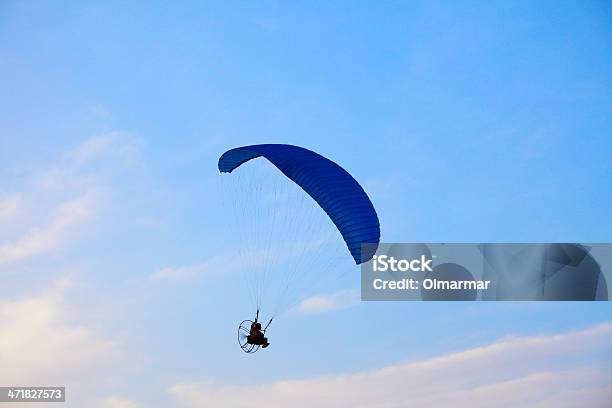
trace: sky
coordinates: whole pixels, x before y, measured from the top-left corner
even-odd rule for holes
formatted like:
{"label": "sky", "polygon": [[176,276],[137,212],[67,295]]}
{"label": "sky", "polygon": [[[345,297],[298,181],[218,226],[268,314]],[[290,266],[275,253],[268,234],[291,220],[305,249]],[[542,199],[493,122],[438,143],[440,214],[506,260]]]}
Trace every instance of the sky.
{"label": "sky", "polygon": [[612,9],[609,2],[493,2],[267,2],[1,2],[0,7],[0,270],[0,385],[66,385],[69,407],[93,406],[100,408],[243,406],[254,401],[272,408],[305,405],[352,407],[455,406],[598,407],[612,397],[612,306],[608,303],[480,303],[358,302],[359,269],[309,297],[296,309],[275,322],[270,348],[248,357],[236,346],[236,325],[254,312],[244,292],[233,243],[218,190],[217,158],[229,148],[256,143],[288,143],[315,150],[342,165],[362,184],[377,208],[384,242],[611,242],[612,166]]}

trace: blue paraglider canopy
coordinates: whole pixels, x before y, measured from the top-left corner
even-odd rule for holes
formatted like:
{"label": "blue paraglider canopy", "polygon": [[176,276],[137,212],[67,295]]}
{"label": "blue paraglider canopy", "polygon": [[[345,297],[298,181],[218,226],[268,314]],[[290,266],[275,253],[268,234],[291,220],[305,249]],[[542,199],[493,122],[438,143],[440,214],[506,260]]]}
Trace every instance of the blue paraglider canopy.
{"label": "blue paraglider canopy", "polygon": [[[345,170],[334,162],[310,150],[297,146],[281,144],[262,144],[235,148],[224,153],[219,159],[218,166],[220,172],[229,173],[244,163],[255,158],[264,157],[275,166],[286,176],[303,189],[327,214],[341,234],[356,264],[369,261],[375,253],[380,237],[380,226],[376,212],[369,198],[359,183]],[[366,246],[366,253],[362,253],[362,244],[376,244]]]}

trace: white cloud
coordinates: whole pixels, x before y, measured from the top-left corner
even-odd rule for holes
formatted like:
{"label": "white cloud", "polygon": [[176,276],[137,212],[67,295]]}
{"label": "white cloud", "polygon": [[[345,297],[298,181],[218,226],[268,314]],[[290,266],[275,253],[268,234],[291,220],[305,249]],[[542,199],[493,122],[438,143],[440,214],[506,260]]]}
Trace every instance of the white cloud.
{"label": "white cloud", "polygon": [[[30,257],[61,249],[75,232],[77,226],[88,220],[98,212],[102,178],[105,171],[112,171],[120,165],[127,165],[139,162],[137,149],[131,137],[121,132],[112,132],[88,139],[62,154],[60,158],[44,172],[34,177],[36,181],[33,187],[0,200],[0,222],[10,219],[22,210],[24,198],[28,198],[28,203],[33,203],[27,214],[31,220],[50,218],[47,223],[30,229],[23,228],[21,236],[5,242],[0,242],[0,265],[20,261]],[[66,197],[79,197],[68,201]]]}
{"label": "white cloud", "polygon": [[[0,384],[66,385],[73,406],[94,406],[96,401],[91,397],[121,378],[137,363],[138,355],[133,353],[125,360],[115,338],[129,335],[124,331],[119,335],[115,329],[110,337],[103,335],[99,327],[105,324],[107,316],[94,317],[101,306],[106,306],[110,301],[103,299],[87,299],[87,294],[80,293],[74,297],[82,301],[77,310],[74,304],[66,300],[72,281],[60,278],[55,280],[51,288],[38,295],[16,295],[10,299],[0,297]],[[119,133],[112,133],[87,140],[73,149],[67,151],[49,165],[46,171],[30,175],[31,183],[24,183],[22,191],[0,198],[0,223],[11,220],[11,229],[4,228],[0,245],[0,268],[15,270],[14,264],[38,257],[44,260],[50,254],[65,250],[83,231],[83,227],[99,214],[106,185],[115,182],[122,166],[137,160],[137,154],[129,138]],[[13,274],[5,284],[3,294],[16,293],[30,287],[39,287],[40,282],[33,283],[25,274]],[[82,272],[83,265],[59,265],[59,269],[71,276]],[[118,397],[111,397],[103,401],[118,407],[134,407]],[[58,267],[55,261],[47,276],[55,275]],[[112,391],[101,395],[112,395]],[[12,222],[17,217],[19,222]]]}
{"label": "white cloud", "polygon": [[99,402],[96,406],[98,408],[140,408],[143,406],[136,402],[119,396],[110,396]]}
{"label": "white cloud", "polygon": [[88,139],[81,143],[75,148],[67,152],[64,156],[64,160],[78,166],[88,163],[98,158],[115,158],[127,164],[132,164],[138,162],[138,155],[137,149],[132,139],[126,134],[122,132],[112,132],[98,136]]}
{"label": "white cloud", "polygon": [[0,199],[0,223],[8,221],[16,215],[22,208],[23,202],[21,193],[15,193]]}
{"label": "white cloud", "polygon": [[0,368],[0,384],[47,384],[51,379],[54,384],[64,384],[64,381],[79,379],[87,372],[99,364],[106,364],[118,355],[115,343],[101,338],[91,329],[81,324],[69,323],[74,317],[64,300],[64,292],[69,285],[65,280],[59,280],[52,289],[40,295],[10,300],[0,300]]}
{"label": "white cloud", "polygon": [[[137,145],[131,136],[122,132],[111,132],[102,135],[90,138],[82,142],[74,148],[64,152],[59,160],[36,178],[36,184],[44,190],[56,192],[75,187],[80,188],[86,188],[95,182],[96,178],[102,170],[111,171],[121,166],[130,166],[141,163]],[[88,166],[99,163],[102,159],[106,161],[103,166],[92,171]]]}
{"label": "white cloud", "polygon": [[220,273],[228,274],[239,271],[246,267],[255,268],[259,267],[267,261],[270,263],[282,261],[284,258],[279,255],[275,257],[266,255],[263,251],[253,251],[243,252],[237,251],[235,252],[229,252],[213,256],[204,262],[190,265],[164,267],[150,276],[150,280],[175,279],[186,279],[193,278],[204,275],[214,276]]}
{"label": "white cloud", "polygon": [[65,202],[57,206],[49,224],[44,227],[33,229],[21,237],[11,242],[7,242],[0,244],[0,265],[18,261],[26,258],[44,253],[60,248],[68,239],[73,228],[80,223],[88,219],[95,213],[97,194],[93,191],[89,191],[75,200]]}
{"label": "white cloud", "polygon": [[204,275],[213,275],[220,271],[226,274],[242,271],[246,268],[254,269],[281,265],[309,251],[313,251],[328,243],[330,239],[330,234],[324,234],[307,241],[301,242],[279,243],[272,245],[265,249],[252,247],[247,249],[238,249],[215,255],[203,262],[189,265],[165,267],[155,272],[150,276],[150,280],[171,279],[186,279]]}
{"label": "white cloud", "polygon": [[286,381],[250,386],[205,382],[175,385],[168,390],[186,407],[216,406],[226,408],[251,406],[253,401],[268,408],[293,407],[344,407],[359,408],[364,407],[389,408],[410,406],[427,407],[526,407],[530,408],[557,407],[600,407],[612,399],[612,369],[610,365],[612,354],[612,324],[605,324],[582,331],[556,335],[508,338],[486,346],[416,362],[403,363],[376,370],[310,379]]}
{"label": "white cloud", "polygon": [[149,276],[151,280],[176,279],[188,279],[203,275],[214,275],[222,271],[227,272],[229,268],[236,269],[235,263],[230,263],[227,257],[218,255],[211,258],[205,262],[196,264],[163,268]]}
{"label": "white cloud", "polygon": [[360,298],[358,292],[351,290],[343,290],[331,294],[317,295],[306,299],[301,302],[296,311],[301,314],[307,314],[320,313],[348,308],[359,304]]}
{"label": "white cloud", "polygon": [[174,267],[166,267],[159,270],[152,274],[150,277],[151,280],[174,279],[185,279],[193,277],[207,272],[209,269],[205,263],[199,264]]}

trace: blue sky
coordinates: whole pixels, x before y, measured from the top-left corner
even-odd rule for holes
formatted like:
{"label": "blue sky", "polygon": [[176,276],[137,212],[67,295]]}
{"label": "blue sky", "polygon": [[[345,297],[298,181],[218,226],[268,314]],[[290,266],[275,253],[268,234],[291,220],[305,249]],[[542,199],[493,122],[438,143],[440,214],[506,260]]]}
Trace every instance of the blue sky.
{"label": "blue sky", "polygon": [[[612,115],[612,8],[604,1],[564,2],[463,2],[298,2],[194,2],[182,4],[125,2],[6,2],[0,4],[0,208],[0,271],[5,279],[0,291],[0,319],[12,334],[0,334],[7,370],[0,374],[1,383],[65,383],[74,393],[74,407],[92,398],[103,407],[196,406],[211,393],[202,383],[214,381],[218,389],[249,393],[271,405],[276,395],[264,387],[282,381],[318,381],[482,348],[508,338],[552,335],[608,338],[611,308],[608,303],[491,304],[347,303],[337,310],[279,320],[270,349],[249,358],[236,349],[234,334],[237,323],[253,313],[239,286],[239,275],[208,273],[217,256],[232,250],[227,241],[217,239],[225,230],[217,187],[216,159],[227,148],[253,143],[287,143],[308,147],[337,161],[364,185],[377,208],[386,242],[610,242]],[[574,366],[610,375],[611,348],[595,345],[592,351],[572,349]],[[358,288],[357,270],[321,296]],[[164,268],[188,270],[188,278],[156,280],[150,277]],[[354,338],[355,321],[365,324],[369,335]],[[29,354],[50,356],[44,362],[15,356]],[[22,315],[36,317],[31,327],[16,318]],[[236,404],[221,392],[218,406]],[[555,368],[562,353],[542,363]],[[596,383],[585,379],[585,390]]]}

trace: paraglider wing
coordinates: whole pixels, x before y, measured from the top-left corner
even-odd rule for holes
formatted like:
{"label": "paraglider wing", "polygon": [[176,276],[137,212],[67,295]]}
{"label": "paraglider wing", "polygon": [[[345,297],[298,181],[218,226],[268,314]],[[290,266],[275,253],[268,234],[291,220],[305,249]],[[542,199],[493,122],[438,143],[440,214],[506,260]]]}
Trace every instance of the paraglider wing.
{"label": "paraglider wing", "polygon": [[361,253],[361,243],[378,244],[380,239],[380,226],[376,212],[369,198],[358,182],[345,170],[334,162],[312,151],[297,146],[280,144],[262,144],[236,148],[225,152],[219,159],[218,167],[220,172],[229,173],[247,161],[259,157],[264,157],[312,197],[327,214],[340,232],[354,260],[358,264],[369,261],[374,254],[377,245],[368,245],[367,253]]}

